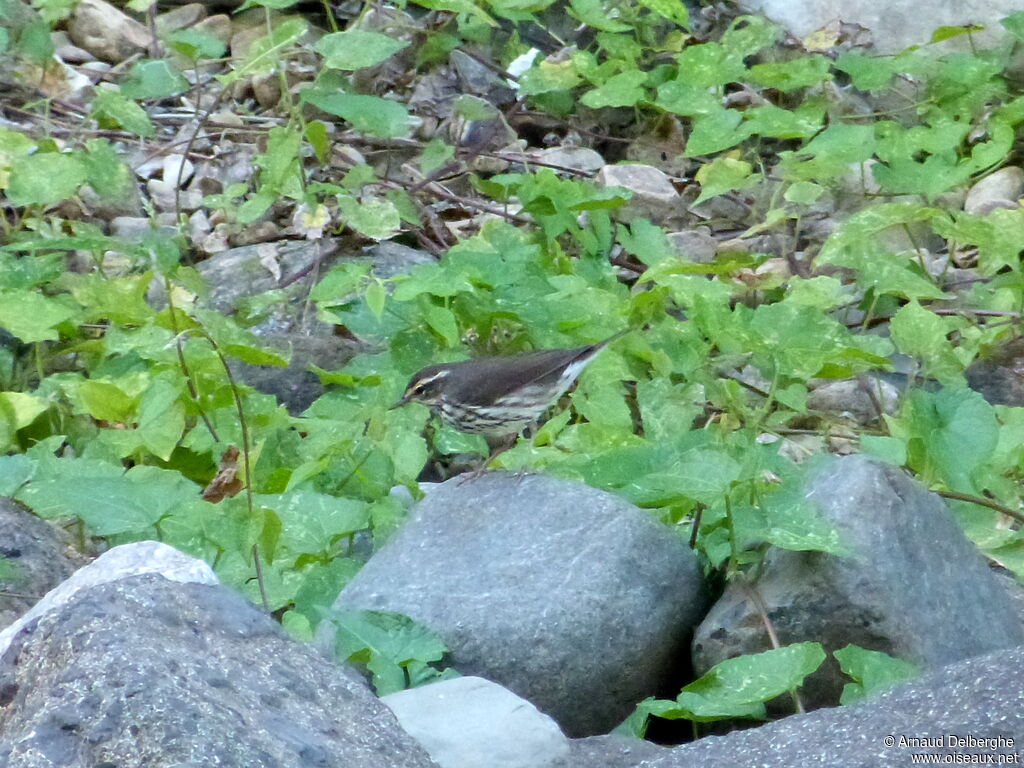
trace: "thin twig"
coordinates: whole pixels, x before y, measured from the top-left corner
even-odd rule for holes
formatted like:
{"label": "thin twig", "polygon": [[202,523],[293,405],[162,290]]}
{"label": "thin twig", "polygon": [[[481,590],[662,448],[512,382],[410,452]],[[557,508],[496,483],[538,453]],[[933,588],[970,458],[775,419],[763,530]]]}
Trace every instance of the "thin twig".
{"label": "thin twig", "polygon": [[1024,523],[1024,513],[1014,510],[988,498],[971,495],[953,491],[935,491],[939,496],[944,498],[972,503],[992,509],[1018,521]]}

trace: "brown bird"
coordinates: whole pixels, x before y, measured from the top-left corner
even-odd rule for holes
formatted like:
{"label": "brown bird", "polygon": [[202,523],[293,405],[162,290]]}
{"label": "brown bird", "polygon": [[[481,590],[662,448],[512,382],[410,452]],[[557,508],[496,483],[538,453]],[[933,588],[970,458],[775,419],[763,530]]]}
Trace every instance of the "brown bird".
{"label": "brown bird", "polygon": [[412,377],[403,396],[392,408],[415,402],[423,403],[447,423],[460,431],[494,437],[513,435],[539,419],[552,404],[571,387],[582,371],[604,347],[630,330],[626,329],[598,343],[567,349],[550,349],[508,356],[480,358],[461,362],[436,364],[422,369]]}

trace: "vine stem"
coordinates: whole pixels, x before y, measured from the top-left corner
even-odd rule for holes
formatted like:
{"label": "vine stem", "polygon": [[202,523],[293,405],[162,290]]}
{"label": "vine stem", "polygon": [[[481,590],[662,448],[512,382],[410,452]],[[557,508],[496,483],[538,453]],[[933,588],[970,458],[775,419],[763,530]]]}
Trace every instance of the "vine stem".
{"label": "vine stem", "polygon": [[[254,499],[252,486],[251,450],[249,430],[238,385],[231,371],[226,358],[218,344],[205,329],[199,327],[182,330],[178,337],[197,334],[209,343],[217,356],[225,372],[235,405],[241,433],[243,462],[243,470],[247,508],[250,520],[254,518]],[[265,585],[259,551],[258,543],[254,543],[252,549],[257,580],[262,604],[265,610],[269,613],[270,607]]]}

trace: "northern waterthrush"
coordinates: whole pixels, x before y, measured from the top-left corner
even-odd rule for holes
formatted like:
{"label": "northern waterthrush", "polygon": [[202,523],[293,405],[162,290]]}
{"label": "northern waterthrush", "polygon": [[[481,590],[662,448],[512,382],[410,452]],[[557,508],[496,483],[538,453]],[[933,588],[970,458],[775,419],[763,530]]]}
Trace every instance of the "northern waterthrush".
{"label": "northern waterthrush", "polygon": [[446,422],[460,431],[494,437],[508,436],[520,432],[530,424],[538,420],[553,403],[570,388],[582,371],[607,344],[623,335],[627,330],[594,344],[568,349],[550,349],[509,356],[481,358],[460,362],[431,365],[421,370],[412,377],[403,396],[392,408],[415,402],[423,403]]}

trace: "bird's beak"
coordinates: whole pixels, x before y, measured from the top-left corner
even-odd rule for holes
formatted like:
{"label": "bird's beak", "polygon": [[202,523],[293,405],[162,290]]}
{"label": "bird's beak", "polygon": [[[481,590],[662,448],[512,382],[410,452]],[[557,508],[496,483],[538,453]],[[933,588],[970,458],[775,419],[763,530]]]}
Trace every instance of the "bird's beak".
{"label": "bird's beak", "polygon": [[408,403],[409,401],[409,395],[404,395],[401,399],[388,408],[389,411],[394,410]]}

